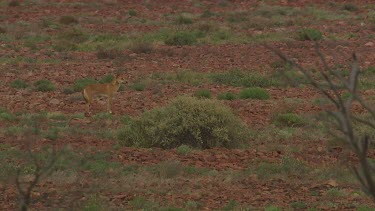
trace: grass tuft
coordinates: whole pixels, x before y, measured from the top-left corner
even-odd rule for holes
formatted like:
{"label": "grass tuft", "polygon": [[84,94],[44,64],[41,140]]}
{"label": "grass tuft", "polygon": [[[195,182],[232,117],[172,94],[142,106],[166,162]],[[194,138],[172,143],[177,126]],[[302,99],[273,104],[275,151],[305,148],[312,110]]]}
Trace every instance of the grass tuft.
{"label": "grass tuft", "polygon": [[60,24],[69,25],[74,24],[78,24],[78,20],[72,16],[62,16],[61,18],[60,16],[59,22]]}
{"label": "grass tuft", "polygon": [[199,91],[195,92],[194,96],[198,98],[204,98],[209,99],[211,98],[211,94],[210,90],[206,89],[200,89],[202,90],[197,90]]}
{"label": "grass tuft", "polygon": [[53,91],[55,90],[55,86],[51,81],[43,79],[44,80],[39,80],[34,83],[34,89],[37,91],[46,92]]}
{"label": "grass tuft", "polygon": [[197,43],[197,34],[194,32],[177,32],[165,39],[165,44],[170,45],[182,46],[185,45],[193,45]]}
{"label": "grass tuft", "polygon": [[278,114],[274,119],[274,124],[278,126],[289,127],[300,127],[306,125],[306,120],[302,117],[299,115],[292,113],[287,113],[283,114]]}
{"label": "grass tuft", "polygon": [[239,98],[242,99],[253,99],[266,100],[270,98],[270,96],[267,90],[264,89],[259,87],[254,87],[256,88],[250,88],[244,89],[239,92]]}
{"label": "grass tuft", "polygon": [[29,85],[29,84],[22,80],[18,79],[13,81],[12,81],[10,85],[12,88],[20,89],[24,89],[30,86]]}
{"label": "grass tuft", "polygon": [[220,93],[217,98],[220,100],[235,100],[237,98],[236,94],[235,94],[231,92],[226,92],[224,93]]}
{"label": "grass tuft", "polygon": [[323,39],[323,34],[319,30],[308,28],[303,28],[305,29],[301,29],[298,33],[298,39],[303,41],[308,40],[315,41]]}

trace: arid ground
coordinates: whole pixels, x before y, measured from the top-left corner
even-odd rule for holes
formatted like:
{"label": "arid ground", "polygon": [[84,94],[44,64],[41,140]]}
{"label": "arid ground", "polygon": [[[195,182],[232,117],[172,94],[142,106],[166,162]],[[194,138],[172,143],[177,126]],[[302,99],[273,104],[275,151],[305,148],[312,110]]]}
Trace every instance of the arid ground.
{"label": "arid ground", "polygon": [[[330,1],[284,0],[280,1],[266,0],[235,1],[225,0],[210,1],[198,0],[102,0],[98,1],[48,0],[34,0],[14,1],[2,0],[0,4],[0,170],[0,210],[14,210],[20,207],[20,194],[15,182],[18,177],[22,184],[32,181],[38,168],[33,158],[44,168],[53,155],[50,146],[55,146],[59,155],[49,174],[41,178],[31,192],[30,209],[35,210],[201,210],[370,210],[375,208],[373,200],[362,191],[360,184],[349,168],[357,166],[357,160],[342,140],[329,134],[337,132],[335,127],[318,117],[325,114],[324,110],[331,107],[326,99],[306,83],[302,75],[264,46],[264,43],[283,52],[291,59],[317,75],[322,64],[315,51],[314,40],[318,43],[329,66],[348,74],[353,51],[358,54],[362,71],[360,78],[361,93],[370,102],[375,100],[375,4],[372,0]],[[217,147],[210,149],[197,149],[186,146],[170,149],[125,146],[118,138],[118,131],[146,111],[164,106],[180,95],[214,99],[230,108],[246,125],[251,134],[245,146],[232,149]],[[85,103],[81,94],[82,87],[93,81],[109,82],[117,72],[126,80],[113,100],[113,114],[106,114],[106,98],[98,98],[94,101],[91,116],[85,116]],[[259,86],[269,94],[269,99],[249,99],[241,96],[242,90]],[[353,106],[353,113],[366,116],[366,112],[359,106]],[[29,129],[37,126],[39,133],[31,136]],[[288,81],[281,72],[290,76],[294,81]],[[370,157],[374,157],[374,150],[370,149]]]}

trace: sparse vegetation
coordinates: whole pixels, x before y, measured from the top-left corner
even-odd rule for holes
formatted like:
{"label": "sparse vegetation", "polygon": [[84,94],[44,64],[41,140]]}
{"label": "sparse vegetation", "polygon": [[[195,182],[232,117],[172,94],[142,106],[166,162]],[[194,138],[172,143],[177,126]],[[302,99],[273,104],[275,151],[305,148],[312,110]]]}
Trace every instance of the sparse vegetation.
{"label": "sparse vegetation", "polygon": [[[286,5],[274,0],[236,3],[228,0],[208,1],[193,0],[187,1],[142,1],[135,5],[133,1],[106,0],[102,1],[80,1],[0,0],[0,128],[0,180],[0,210],[34,209],[106,210],[279,210],[343,210],[348,209],[375,210],[367,193],[375,193],[374,182],[367,182],[374,174],[373,113],[375,69],[372,56],[367,54],[374,48],[375,6],[366,2],[337,1],[333,2],[311,1],[306,4],[291,0]],[[120,74],[125,83],[113,97],[114,114],[104,113],[107,97],[99,95],[91,107],[93,115],[87,115],[81,90],[91,83],[111,83],[114,73]],[[45,174],[39,171],[48,165],[54,150],[63,150],[55,164]],[[348,57],[352,47],[360,49],[360,54],[353,64],[349,64]],[[289,58],[276,59],[275,54],[266,45],[281,49]],[[326,124],[326,110],[338,117],[338,124]],[[311,78],[337,102],[315,91]],[[324,53],[334,50],[332,55],[315,54],[311,49],[320,46]],[[24,139],[38,137],[35,141],[28,142]],[[326,80],[324,74],[332,80],[333,86]],[[352,83],[358,77],[358,86]],[[38,82],[39,78],[49,82]],[[362,183],[365,192],[359,188]]]}

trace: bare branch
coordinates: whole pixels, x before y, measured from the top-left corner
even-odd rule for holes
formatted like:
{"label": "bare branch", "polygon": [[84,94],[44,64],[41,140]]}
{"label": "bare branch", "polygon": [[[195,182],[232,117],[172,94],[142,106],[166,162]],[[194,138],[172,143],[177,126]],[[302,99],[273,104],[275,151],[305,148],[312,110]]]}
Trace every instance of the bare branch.
{"label": "bare branch", "polygon": [[[318,91],[322,94],[331,102],[335,105],[337,110],[328,112],[334,119],[338,126],[338,128],[346,142],[352,147],[352,151],[356,154],[359,159],[360,168],[353,168],[354,173],[357,177],[366,192],[371,195],[375,202],[375,181],[372,175],[374,174],[374,168],[367,158],[368,146],[371,140],[368,134],[361,138],[353,125],[355,123],[363,124],[375,130],[375,123],[362,118],[352,113],[351,108],[354,101],[356,101],[370,114],[372,119],[375,119],[375,111],[367,104],[358,91],[358,80],[360,72],[357,55],[353,53],[353,61],[351,71],[347,80],[342,74],[331,69],[328,64],[324,56],[320,50],[318,43],[315,43],[315,50],[319,58],[323,65],[323,69],[319,69],[319,72],[323,78],[322,80],[327,83],[328,87],[317,81],[319,79],[314,79],[311,74],[305,69],[291,60],[278,50],[271,47],[266,44],[264,46],[272,51],[282,59],[291,64],[300,71],[302,72],[310,84]],[[348,91],[350,95],[348,99],[344,101],[340,94],[340,88]],[[343,87],[339,87],[342,83]],[[339,81],[336,82],[336,77]]]}

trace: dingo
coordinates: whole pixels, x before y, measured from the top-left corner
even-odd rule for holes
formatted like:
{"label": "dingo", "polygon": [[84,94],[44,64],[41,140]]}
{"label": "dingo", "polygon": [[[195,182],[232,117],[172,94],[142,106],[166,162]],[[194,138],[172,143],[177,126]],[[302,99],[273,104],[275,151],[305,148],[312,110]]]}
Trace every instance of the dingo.
{"label": "dingo", "polygon": [[112,113],[111,107],[113,95],[117,92],[120,86],[123,81],[118,75],[116,75],[111,83],[107,83],[101,84],[99,83],[95,84],[91,84],[85,87],[82,92],[84,98],[86,102],[86,114],[89,115],[90,113],[90,106],[95,95],[106,95],[107,97],[107,112]]}

